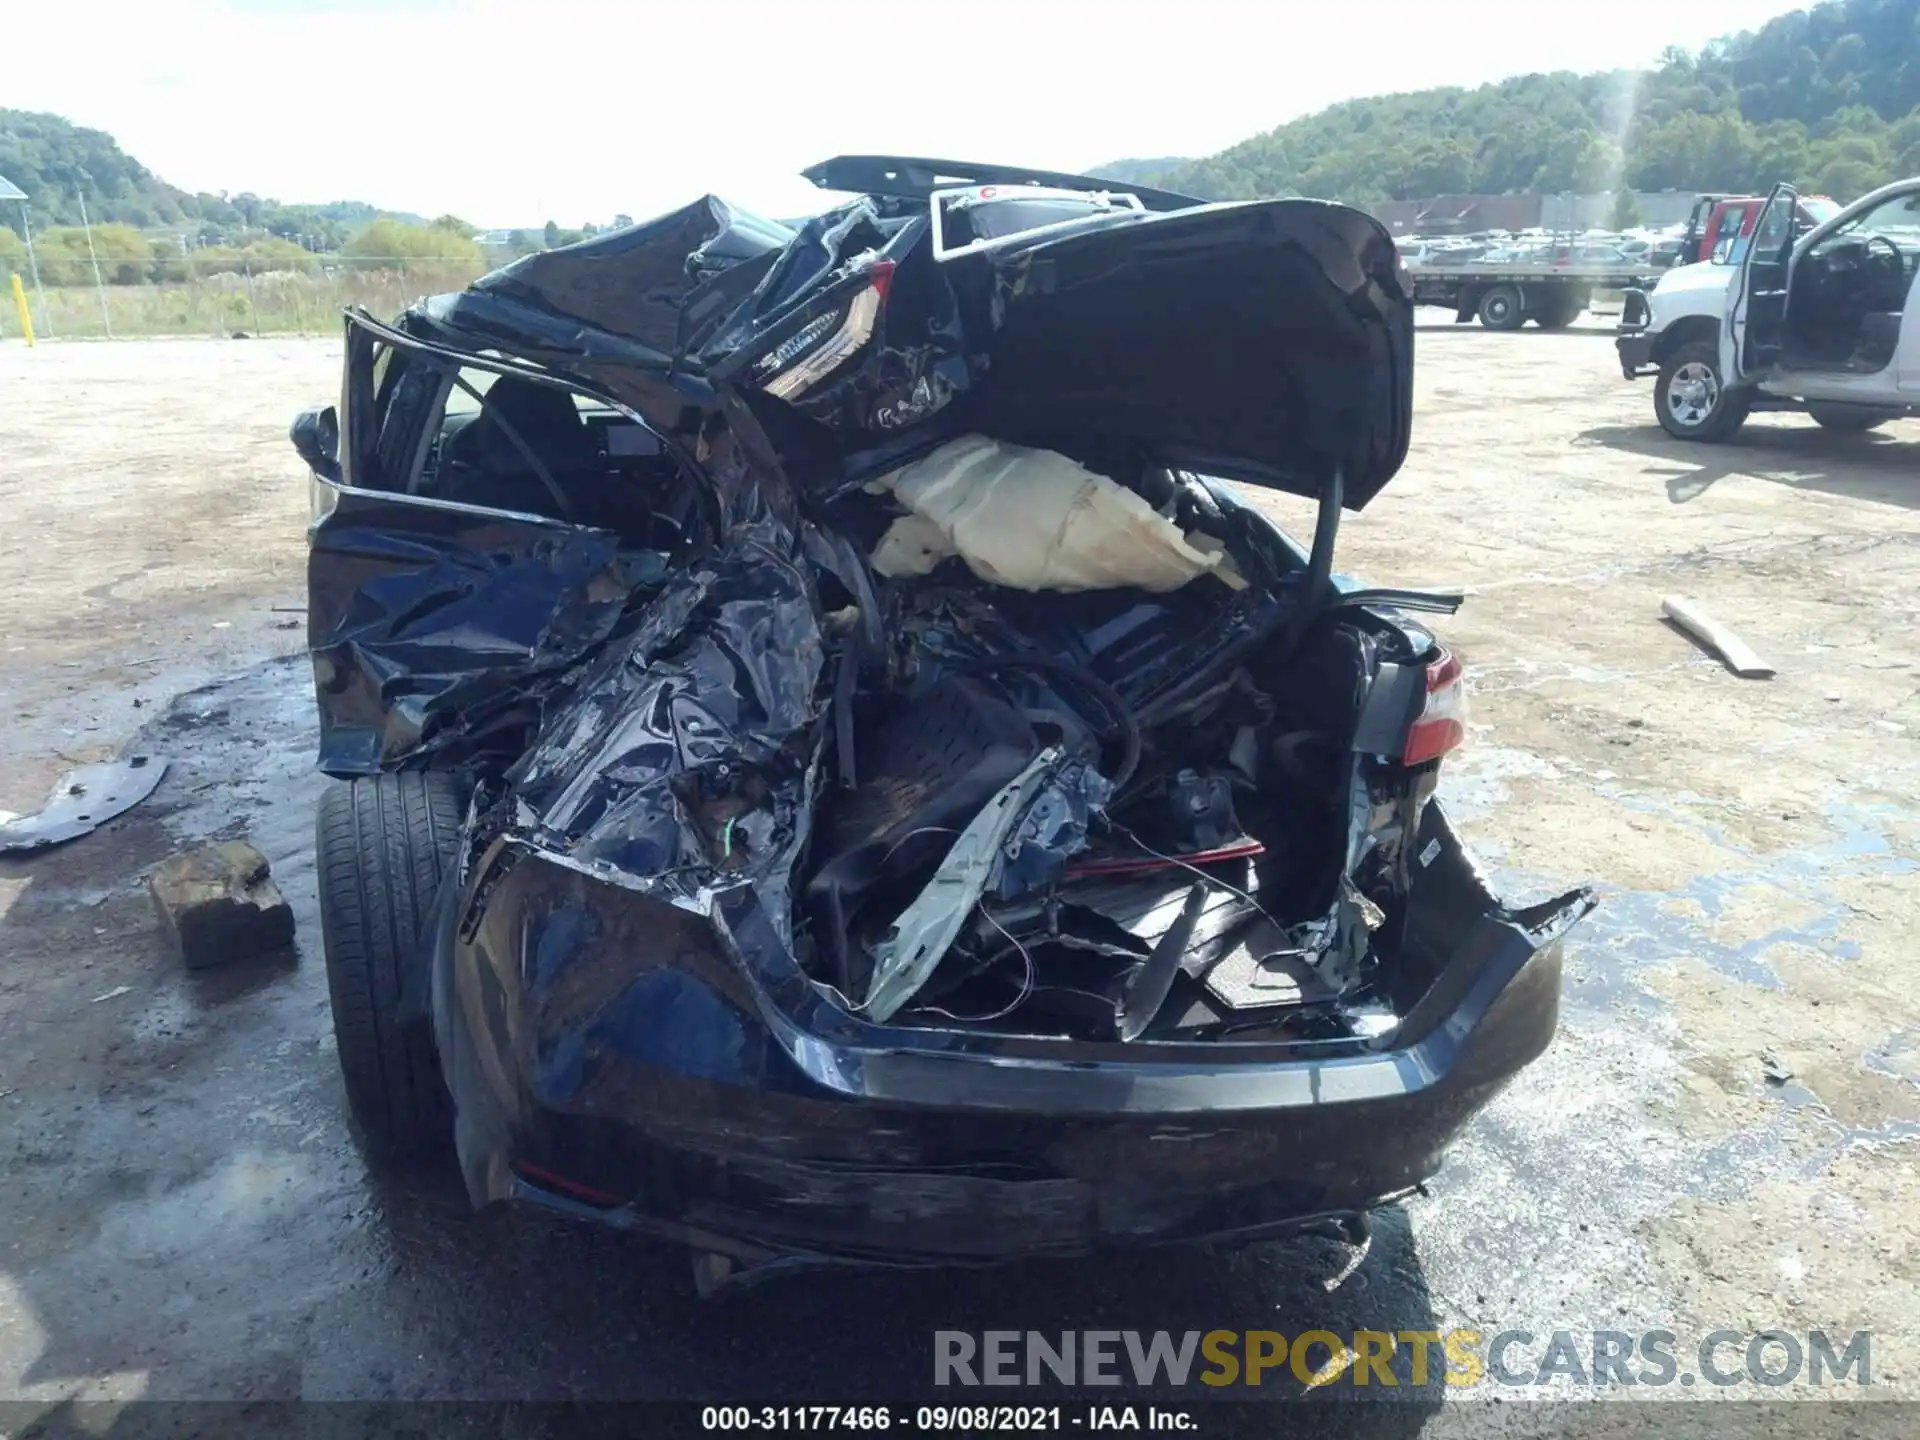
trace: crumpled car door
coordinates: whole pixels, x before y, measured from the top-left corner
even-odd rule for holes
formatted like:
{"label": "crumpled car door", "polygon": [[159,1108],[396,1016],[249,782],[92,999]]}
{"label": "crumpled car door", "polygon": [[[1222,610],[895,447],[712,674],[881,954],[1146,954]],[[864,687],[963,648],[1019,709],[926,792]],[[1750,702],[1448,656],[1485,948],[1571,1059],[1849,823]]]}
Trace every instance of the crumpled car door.
{"label": "crumpled car door", "polygon": [[321,723],[320,769],[342,777],[420,763],[453,763],[493,748],[512,753],[538,714],[539,694],[609,637],[631,593],[614,534],[546,518],[408,494],[406,481],[422,461],[428,422],[438,413],[444,372],[424,348],[358,318],[348,320],[337,480],[315,473],[309,566],[309,640]]}

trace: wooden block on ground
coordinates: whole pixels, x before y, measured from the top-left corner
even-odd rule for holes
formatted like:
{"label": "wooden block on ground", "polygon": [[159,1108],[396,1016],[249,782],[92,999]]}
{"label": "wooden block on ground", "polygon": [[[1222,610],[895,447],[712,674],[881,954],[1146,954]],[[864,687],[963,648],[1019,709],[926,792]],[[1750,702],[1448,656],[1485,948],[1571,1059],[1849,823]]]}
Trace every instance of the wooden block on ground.
{"label": "wooden block on ground", "polygon": [[292,910],[271,878],[268,860],[252,845],[243,841],[231,841],[175,855],[160,865],[150,881],[150,891],[173,946],[188,968],[203,968],[285,949],[292,944],[295,930]]}

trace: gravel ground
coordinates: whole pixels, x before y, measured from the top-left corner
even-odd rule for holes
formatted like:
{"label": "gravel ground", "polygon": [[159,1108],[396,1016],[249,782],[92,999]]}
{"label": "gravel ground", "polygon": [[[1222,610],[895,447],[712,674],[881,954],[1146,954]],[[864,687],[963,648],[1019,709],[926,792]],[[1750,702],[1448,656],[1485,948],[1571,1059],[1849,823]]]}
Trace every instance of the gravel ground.
{"label": "gravel ground", "polygon": [[[694,1299],[684,1257],[614,1236],[468,1215],[451,1191],[370,1178],[348,1131],[329,1031],[310,860],[312,708],[299,653],[306,485],[284,433],[292,413],[337,391],[337,343],[190,341],[0,347],[0,807],[30,811],[66,766],[112,755],[137,735],[175,765],[151,801],[91,837],[0,869],[0,1395],[35,1410],[71,1399],[926,1398],[936,1329],[1520,1329],[1537,1335],[1513,1360],[1531,1369],[1551,1332],[1675,1330],[1684,1371],[1709,1330],[1872,1331],[1872,1398],[1920,1394],[1920,1011],[1912,982],[1920,703],[1920,424],[1836,437],[1797,417],[1758,417],[1731,447],[1684,447],[1653,427],[1649,384],[1621,381],[1604,329],[1501,335],[1437,325],[1421,332],[1415,450],[1401,479],[1342,532],[1341,565],[1385,584],[1466,584],[1473,595],[1444,631],[1471,667],[1472,739],[1444,781],[1456,814],[1506,889],[1529,896],[1591,877],[1606,899],[1569,941],[1565,1016],[1555,1048],[1474,1125],[1432,1193],[1386,1215],[1361,1266],[1332,1240],[963,1274],[808,1278],[706,1305]],[[152,866],[184,841],[246,834],[268,853],[299,917],[298,962],[190,978],[168,961],[143,890]],[[1431,1383],[1340,1427],[1372,1434],[1439,1433],[1460,1412],[1530,1434],[1541,1407],[1442,1405],[1489,1394]],[[1772,681],[1739,680],[1660,620],[1659,599],[1678,592],[1705,604],[1779,668]],[[1810,1404],[1783,1434],[1860,1434],[1860,1420]],[[1673,1407],[1630,1406],[1616,1418],[1666,1432]],[[1806,1395],[1746,1385],[1719,1396]]]}

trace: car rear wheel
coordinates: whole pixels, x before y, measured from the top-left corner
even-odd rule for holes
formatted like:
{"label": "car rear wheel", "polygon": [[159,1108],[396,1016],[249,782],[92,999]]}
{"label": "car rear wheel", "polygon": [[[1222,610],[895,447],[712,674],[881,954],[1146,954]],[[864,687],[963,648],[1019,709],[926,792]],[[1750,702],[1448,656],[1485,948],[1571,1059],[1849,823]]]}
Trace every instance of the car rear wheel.
{"label": "car rear wheel", "polygon": [[1524,323],[1525,317],[1518,288],[1510,285],[1498,285],[1488,290],[1480,300],[1477,313],[1480,323],[1489,330],[1508,331],[1517,329]]}
{"label": "car rear wheel", "polygon": [[1678,438],[1707,442],[1723,441],[1737,432],[1748,416],[1748,401],[1744,393],[1727,390],[1721,379],[1717,346],[1702,342],[1681,346],[1663,362],[1653,395],[1657,417],[1664,430]]}
{"label": "car rear wheel", "polygon": [[1864,432],[1899,417],[1900,412],[1850,404],[1826,403],[1808,405],[1808,412],[1817,424],[1827,429],[1845,433]]}
{"label": "car rear wheel", "polygon": [[425,998],[434,908],[442,881],[453,874],[462,812],[458,787],[447,775],[410,773],[362,777],[330,785],[319,802],[316,843],[322,936],[337,1049],[350,1108],[370,1153],[389,1162],[421,1157],[444,1149],[452,1136],[452,1111],[433,1045]]}

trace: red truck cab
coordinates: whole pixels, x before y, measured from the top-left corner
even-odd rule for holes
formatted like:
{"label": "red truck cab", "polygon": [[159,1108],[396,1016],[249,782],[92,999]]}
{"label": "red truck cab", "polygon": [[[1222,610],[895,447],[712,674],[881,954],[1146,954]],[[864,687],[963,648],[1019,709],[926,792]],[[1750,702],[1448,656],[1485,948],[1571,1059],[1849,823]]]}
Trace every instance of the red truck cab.
{"label": "red truck cab", "polygon": [[[1721,242],[1728,242],[1728,260],[1735,263],[1741,258],[1739,241],[1750,239],[1766,198],[1762,196],[1734,197],[1722,195],[1702,195],[1697,200],[1690,216],[1679,253],[1673,262],[1676,266],[1695,263],[1712,258]],[[1802,233],[1837,213],[1839,206],[1827,197],[1806,196],[1800,199],[1796,213],[1796,226]]]}

